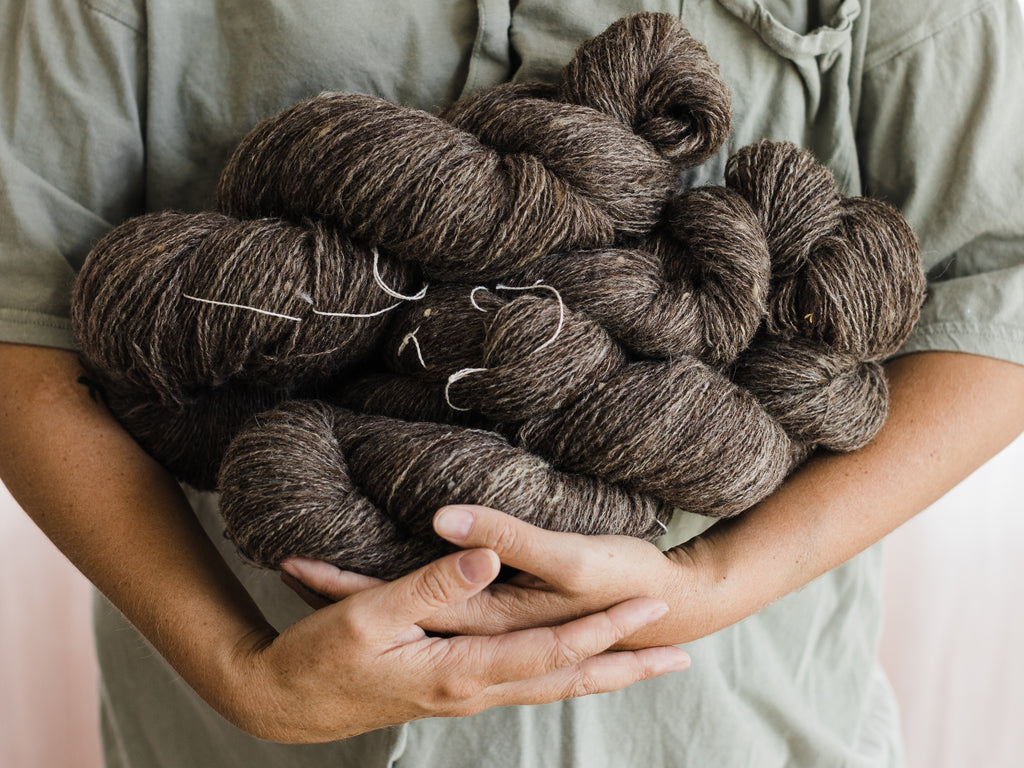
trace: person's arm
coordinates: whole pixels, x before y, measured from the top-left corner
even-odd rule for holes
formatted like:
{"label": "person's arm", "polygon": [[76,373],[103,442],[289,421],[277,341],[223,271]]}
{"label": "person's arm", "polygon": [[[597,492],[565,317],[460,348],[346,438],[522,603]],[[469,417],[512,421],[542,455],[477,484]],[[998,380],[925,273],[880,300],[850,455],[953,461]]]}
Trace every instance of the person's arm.
{"label": "person's arm", "polygon": [[665,605],[655,600],[632,600],[563,626],[485,637],[430,638],[417,625],[438,611],[471,597],[497,576],[499,564],[495,554],[482,549],[453,554],[391,584],[370,590],[307,618],[278,634],[267,622],[214,549],[171,476],[142,451],[77,380],[82,373],[72,352],[0,343],[0,477],[27,512],[67,556],[123,612],[196,691],[224,716],[255,736],[289,742],[330,740],[425,716],[464,714],[499,704],[543,702],[622,687],[637,680],[687,667],[687,654],[670,647],[634,653],[601,653],[608,647],[664,613]]}
{"label": "person's arm", "polygon": [[[970,354],[937,352],[909,355],[890,362],[891,409],[885,426],[871,443],[854,453],[818,455],[793,474],[775,494],[738,517],[718,523],[702,535],[664,554],[641,540],[618,537],[588,537],[544,531],[493,510],[480,507],[445,508],[434,521],[440,534],[463,547],[490,547],[506,563],[533,575],[513,584],[496,584],[464,605],[436,616],[426,628],[452,632],[490,632],[565,620],[630,597],[647,596],[667,601],[671,609],[666,617],[627,638],[622,647],[684,643],[714,632],[750,615],[867,548],[933,502],[1024,431],[1024,366]],[[287,569],[306,586],[331,598],[345,597],[375,582],[311,561],[290,561]]]}

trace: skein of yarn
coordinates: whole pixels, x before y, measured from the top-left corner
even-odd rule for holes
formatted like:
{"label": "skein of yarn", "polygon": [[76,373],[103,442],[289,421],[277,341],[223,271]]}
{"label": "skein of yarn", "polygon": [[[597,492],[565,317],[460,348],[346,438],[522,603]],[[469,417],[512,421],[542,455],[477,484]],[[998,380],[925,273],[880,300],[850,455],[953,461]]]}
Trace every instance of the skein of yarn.
{"label": "skein of yarn", "polygon": [[671,515],[670,504],[625,490],[592,477],[561,472],[531,453],[514,447],[494,432],[357,414],[319,402],[292,401],[261,417],[258,423],[238,436],[226,458],[221,472],[222,508],[230,537],[253,562],[273,568],[287,556],[302,556],[326,560],[380,578],[394,578],[452,550],[431,532],[429,515],[423,511],[468,498],[502,509],[538,526],[586,534],[613,533],[654,538]]}
{"label": "skein of yarn", "polygon": [[[463,348],[447,359],[434,355],[435,345],[423,344],[432,367],[417,369],[418,359],[405,348],[392,361],[392,368],[435,379],[448,373],[445,401],[455,410],[470,409],[491,419],[514,443],[544,458],[561,470],[589,475],[699,513],[723,517],[746,508],[774,489],[791,467],[794,449],[783,428],[770,417],[758,400],[694,356],[682,355],[664,360],[633,361],[597,322],[562,308],[556,300],[532,295],[503,301],[486,290],[449,290],[409,312],[392,331],[395,338],[409,322],[419,322],[420,333],[431,318],[454,338],[463,324],[453,327],[445,322],[455,317],[486,328],[482,338],[471,332],[465,338],[475,339],[476,360]],[[435,328],[426,338],[439,340],[445,336]],[[488,312],[472,312],[477,303],[494,309]]]}
{"label": "skein of yarn", "polygon": [[616,236],[640,236],[653,229],[674,190],[679,168],[698,164],[720,147],[729,132],[731,113],[728,93],[703,45],[693,39],[678,18],[664,14],[641,14],[618,21],[599,37],[583,43],[555,85],[506,83],[454,104],[437,116],[359,94],[322,94],[262,122],[241,141],[220,178],[218,208],[241,219],[272,215],[295,219],[313,215],[383,249],[423,265],[428,274],[452,279],[500,277],[513,274],[551,252],[612,244]]}
{"label": "skein of yarn", "polygon": [[883,425],[888,409],[888,386],[880,361],[896,352],[916,323],[927,287],[915,235],[900,214],[882,202],[866,198],[843,198],[833,179],[808,153],[790,144],[763,141],[736,152],[727,166],[726,183],[748,199],[763,220],[773,262],[772,294],[762,335],[738,360],[733,373],[735,381],[753,392],[796,440],[813,447],[849,451],[865,445]]}
{"label": "skein of yarn", "polygon": [[[388,321],[387,310],[399,302],[380,288],[378,279],[402,291],[413,287],[413,272],[391,258],[374,259],[366,248],[315,221],[296,227],[278,219],[237,220],[217,213],[160,212],[137,217],[109,232],[92,250],[77,279],[72,302],[72,320],[86,370],[103,389],[110,410],[143,447],[177,476],[199,489],[214,489],[221,456],[232,436],[254,415],[297,394],[312,396],[340,372],[365,358],[379,344]],[[317,312],[344,312],[348,317],[327,316]]]}

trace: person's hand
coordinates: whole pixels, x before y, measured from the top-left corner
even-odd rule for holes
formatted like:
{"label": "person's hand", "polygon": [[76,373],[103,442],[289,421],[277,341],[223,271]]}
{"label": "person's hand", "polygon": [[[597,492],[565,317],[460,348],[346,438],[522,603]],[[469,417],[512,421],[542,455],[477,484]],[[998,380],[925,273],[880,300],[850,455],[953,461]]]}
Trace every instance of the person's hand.
{"label": "person's hand", "polygon": [[637,681],[688,667],[689,657],[675,647],[652,648],[634,652],[604,652],[607,648],[666,613],[667,605],[652,599],[632,599],[558,626],[491,635],[431,637],[421,628],[439,614],[457,610],[493,581],[501,567],[496,553],[485,549],[470,549],[441,559],[401,579],[373,585],[311,614],[275,637],[253,638],[241,661],[249,671],[241,700],[227,710],[236,712],[239,725],[255,735],[277,741],[302,742],[331,740],[423,717],[467,715],[496,705],[544,703],[587,694],[615,690]]}
{"label": "person's hand", "polygon": [[[520,570],[509,582],[494,584],[463,603],[446,609],[419,623],[426,630],[439,633],[484,634],[557,624],[603,609],[635,597],[655,598],[678,607],[686,595],[686,616],[667,617],[661,632],[650,630],[620,643],[618,647],[640,647],[651,644],[667,644],[657,638],[670,638],[673,643],[700,636],[705,603],[697,589],[694,565],[683,549],[667,554],[646,541],[626,536],[585,536],[544,530],[496,510],[477,506],[454,506],[441,509],[435,517],[435,530],[448,541],[463,547],[486,547],[494,551],[504,564]],[[379,580],[340,570],[324,562],[294,559],[284,562],[285,581],[313,606],[321,606],[383,583]],[[680,623],[688,623],[692,629],[677,638],[674,633]]]}
{"label": "person's hand", "polygon": [[[461,547],[485,547],[528,575],[494,586],[420,624],[429,630],[465,633],[560,622],[634,596],[661,598],[670,606],[669,614],[618,643],[617,647],[640,647],[688,642],[741,621],[862,551],[931,503],[1018,436],[1024,428],[1024,366],[983,356],[952,352],[906,354],[886,364],[890,396],[888,420],[872,441],[858,450],[843,454],[824,453],[811,457],[771,495],[738,516],[720,522],[682,546],[664,553],[641,541],[620,537],[587,537],[543,531],[492,510],[476,507],[445,508],[434,520],[439,534]],[[332,600],[375,585],[375,581],[312,561],[295,561],[283,564],[295,579]],[[456,525],[459,511],[469,513],[469,527]]]}

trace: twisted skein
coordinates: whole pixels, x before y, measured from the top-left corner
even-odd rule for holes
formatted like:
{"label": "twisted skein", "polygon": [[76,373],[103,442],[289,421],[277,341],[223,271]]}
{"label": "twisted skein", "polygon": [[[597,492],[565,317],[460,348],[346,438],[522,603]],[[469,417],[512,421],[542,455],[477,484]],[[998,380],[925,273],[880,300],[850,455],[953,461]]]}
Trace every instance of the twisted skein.
{"label": "twisted skein", "polygon": [[[246,421],[275,404],[299,394],[313,395],[337,374],[367,356],[378,345],[388,320],[385,310],[397,304],[376,282],[374,272],[401,291],[412,287],[410,271],[388,257],[375,260],[365,248],[314,221],[299,228],[276,218],[241,221],[216,213],[161,212],[135,218],[111,231],[93,248],[75,283],[71,318],[87,372],[103,387],[107,404],[134,439],[178,477],[200,489],[214,489],[220,460],[229,441]],[[315,314],[319,311],[346,312],[360,317],[336,317]],[[243,310],[253,301],[260,311]]]}
{"label": "twisted skein", "polygon": [[364,95],[323,93],[261,123],[242,140],[222,174],[217,196],[219,209],[240,218],[274,215],[295,219],[312,215],[338,226],[350,234],[422,265],[430,275],[450,278],[510,275],[551,252],[613,243],[616,236],[640,236],[653,229],[675,188],[679,168],[700,163],[725,142],[731,119],[728,93],[703,45],[692,38],[677,17],[645,13],[618,21],[596,39],[583,43],[555,85],[505,84],[458,102],[437,116]]}
{"label": "twisted skein", "polygon": [[567,303],[603,325],[615,339],[636,355],[657,358],[691,354],[714,366],[730,362],[751,342],[765,315],[772,267],[769,251],[754,212],[741,196],[728,188],[708,186],[683,192],[668,204],[660,227],[636,246],[584,251],[547,257],[525,275],[556,288]]}
{"label": "twisted skein", "polygon": [[[220,476],[228,532],[248,558],[261,565],[275,565],[290,555],[328,560],[373,576],[392,579],[451,550],[431,532],[429,510],[469,497],[501,509],[540,526],[589,534],[614,533],[654,538],[671,515],[671,507],[662,501],[633,493],[591,477],[560,472],[538,457],[514,447],[494,432],[357,414],[319,402],[292,401],[261,417],[257,425],[237,436]],[[264,473],[272,465],[275,477],[267,483]],[[607,510],[617,511],[613,521],[608,519]]]}
{"label": "twisted skein", "polygon": [[[633,361],[598,322],[562,308],[555,299],[538,296],[503,299],[482,288],[463,292],[453,288],[429,297],[391,330],[394,339],[413,321],[422,334],[427,320],[436,319],[431,333],[424,333],[424,355],[410,354],[408,346],[397,345],[391,367],[428,380],[449,377],[443,395],[451,410],[471,410],[487,417],[517,444],[566,471],[598,477],[638,493],[651,495],[695,512],[723,516],[742,510],[774,489],[792,466],[793,448],[785,432],[754,397],[690,354],[663,360]],[[486,329],[483,335],[468,333],[472,349],[431,343],[444,337],[437,328],[448,327],[450,337],[457,336],[444,321],[454,319]],[[399,391],[407,409],[411,390]],[[384,405],[379,413],[399,415]],[[609,523],[616,517],[613,510],[607,512]],[[493,308],[488,312],[476,311],[477,306]],[[428,405],[437,414],[440,404]],[[474,367],[458,367],[469,361]]]}
{"label": "twisted skein", "polygon": [[105,390],[113,411],[148,450],[190,484],[219,488],[228,534],[250,560],[271,569],[293,554],[321,558],[363,573],[393,578],[448,550],[429,530],[433,510],[452,501],[489,504],[551,529],[656,538],[675,507],[716,516],[738,514],[770,493],[812,449],[853,450],[874,435],[886,416],[887,392],[881,361],[897,349],[915,321],[925,288],[916,241],[901,217],[881,202],[843,197],[828,171],[792,144],[762,142],[742,149],[729,160],[725,185],[676,192],[677,171],[714,153],[729,132],[729,101],[714,64],[674,16],[643,14],[622,20],[580,47],[556,84],[506,84],[456,103],[437,116],[359,95],[324,94],[261,123],[242,141],[220,179],[217,214],[152,214],[115,229],[90,255],[76,288],[74,319],[86,367]]}
{"label": "twisted skein", "polygon": [[732,377],[758,397],[796,440],[814,447],[848,451],[863,446],[875,435],[885,419],[888,407],[888,386],[880,362],[897,351],[918,318],[926,286],[915,235],[899,213],[878,200],[842,197],[832,176],[814,162],[812,155],[791,145],[763,141],[742,149],[730,159],[725,182],[746,197],[762,219],[773,260],[772,294],[762,336],[738,359]]}

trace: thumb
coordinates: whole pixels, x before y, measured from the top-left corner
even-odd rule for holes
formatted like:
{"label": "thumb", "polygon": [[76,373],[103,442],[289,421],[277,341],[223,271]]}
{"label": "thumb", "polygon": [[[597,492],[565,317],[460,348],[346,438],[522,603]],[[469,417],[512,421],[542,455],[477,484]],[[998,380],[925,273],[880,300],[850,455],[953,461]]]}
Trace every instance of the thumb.
{"label": "thumb", "polygon": [[353,595],[347,602],[367,600],[372,602],[379,612],[374,631],[380,630],[381,640],[390,640],[395,634],[429,618],[450,606],[459,604],[481,591],[497,577],[500,567],[498,556],[489,549],[473,549],[455,553],[435,561],[397,580]]}
{"label": "thumb", "polygon": [[281,580],[294,591],[313,608],[318,609],[356,593],[384,583],[382,579],[372,577],[341,569],[328,562],[304,558],[292,557],[281,562]]}

